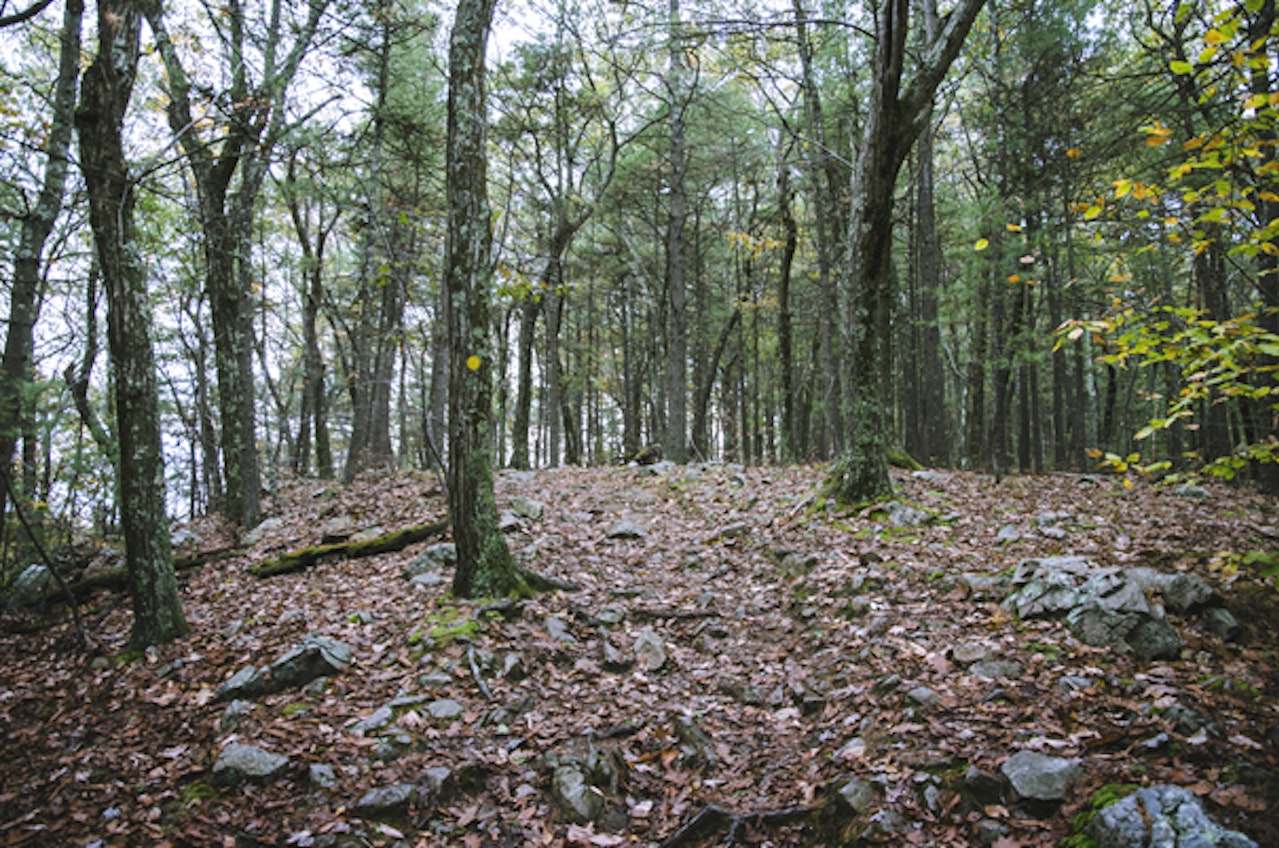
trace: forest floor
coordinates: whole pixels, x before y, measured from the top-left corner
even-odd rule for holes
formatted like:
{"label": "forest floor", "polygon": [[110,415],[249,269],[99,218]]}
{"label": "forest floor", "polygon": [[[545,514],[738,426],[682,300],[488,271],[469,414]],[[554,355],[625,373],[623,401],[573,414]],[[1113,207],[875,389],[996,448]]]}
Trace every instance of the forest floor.
{"label": "forest floor", "polygon": [[[181,574],[191,635],[138,656],[127,655],[128,599],[101,592],[83,610],[97,648],[82,652],[67,616],[43,629],[0,636],[0,846],[267,845],[827,845],[808,813],[852,776],[869,780],[876,794],[857,831],[871,844],[1057,846],[1093,794],[1108,784],[1177,784],[1193,790],[1216,820],[1267,845],[1279,845],[1279,594],[1252,562],[1279,549],[1279,503],[1239,489],[1211,488],[1206,499],[1110,476],[1050,475],[1002,479],[961,472],[895,473],[902,500],[931,518],[897,527],[882,508],[840,511],[820,500],[821,469],[704,465],[687,468],[603,468],[498,474],[498,504],[542,516],[511,522],[509,544],[529,566],[581,588],[538,595],[505,614],[472,616],[482,603],[449,598],[448,583],[412,585],[402,572],[432,542],[362,559],[327,559],[299,573],[259,579],[245,570],[282,552],[316,544],[326,524],[395,529],[444,518],[445,504],[434,476],[385,475],[343,487],[314,481],[288,483],[267,506],[271,521],[252,546]],[[1179,659],[1149,662],[1082,644],[1058,621],[1018,621],[961,576],[1004,574],[1027,558],[1062,554],[1199,575],[1220,589],[1243,634],[1227,644],[1190,617],[1169,616],[1185,643]],[[268,665],[311,633],[353,645],[352,665],[323,684],[264,696],[229,730],[217,688],[245,665]],[[1080,760],[1085,771],[1062,804],[1030,811],[1002,797],[978,798],[982,779],[1023,748]],[[552,797],[550,754],[578,745],[599,751],[616,785],[612,826],[573,823]],[[215,786],[211,767],[230,742],[249,743],[290,758],[283,777],[265,785]],[[421,779],[430,768],[444,783],[384,823],[361,819],[360,799],[371,789]],[[362,734],[354,726],[399,696],[460,704],[460,716],[435,718],[421,708],[400,710],[394,727]],[[646,629],[658,636],[666,658],[632,662],[632,647]],[[1176,703],[1212,721],[1211,732],[1188,733],[1171,718]],[[227,545],[224,531],[210,524],[192,528],[205,549]],[[680,831],[711,805],[724,812],[703,832]],[[1006,663],[992,680],[967,665],[977,656]],[[331,766],[317,786],[311,766]],[[31,619],[8,614],[10,629]]]}

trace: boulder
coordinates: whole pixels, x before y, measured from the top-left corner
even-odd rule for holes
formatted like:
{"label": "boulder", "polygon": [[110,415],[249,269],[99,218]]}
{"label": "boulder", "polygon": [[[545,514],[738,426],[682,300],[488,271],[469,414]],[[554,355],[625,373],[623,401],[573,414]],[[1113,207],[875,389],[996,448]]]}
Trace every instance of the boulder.
{"label": "boulder", "polygon": [[234,786],[246,783],[268,783],[282,776],[289,765],[289,759],[284,756],[271,753],[254,745],[242,744],[232,744],[223,749],[215,761],[212,771],[212,782],[219,786]]}
{"label": "boulder", "polygon": [[644,670],[651,672],[661,669],[665,664],[667,658],[664,641],[651,627],[644,627],[638,635],[634,644],[634,653]]}
{"label": "boulder", "polygon": [[551,796],[570,821],[580,824],[599,821],[603,822],[610,808],[620,808],[621,760],[616,755],[600,750],[589,738],[575,738],[542,755],[541,765],[551,773]]}
{"label": "boulder", "polygon": [[438,571],[447,566],[455,565],[457,560],[456,544],[448,542],[442,542],[430,546],[425,549],[404,569],[403,574],[406,578],[411,578],[421,574]]}
{"label": "boulder", "polygon": [[277,691],[303,686],[316,678],[330,676],[345,669],[350,664],[354,651],[353,647],[345,642],[320,635],[309,635],[302,642],[275,661],[270,667],[271,680]]}
{"label": "boulder", "polygon": [[635,520],[624,518],[615,522],[606,532],[606,537],[611,540],[637,540],[645,538],[647,533]]}
{"label": "boulder", "polygon": [[853,815],[864,815],[879,801],[879,793],[873,784],[862,778],[853,778],[844,783],[837,791],[837,799],[840,806],[846,809]]}
{"label": "boulder", "polygon": [[1085,774],[1078,759],[1059,758],[1028,750],[1023,750],[1016,753],[1003,763],[1000,770],[1009,782],[1015,800],[1026,800],[1042,802],[1059,802],[1068,798],[1071,785]]}
{"label": "boulder", "polygon": [[1226,829],[1209,818],[1198,798],[1185,788],[1171,785],[1158,785],[1143,788],[1097,813],[1084,831],[1100,848],[1127,848],[1131,846],[1217,846],[1221,848],[1256,848],[1257,843],[1243,834]]}
{"label": "boulder", "polygon": [[362,818],[377,821],[397,821],[406,818],[410,807],[417,798],[417,791],[413,784],[401,782],[371,789],[357,801],[354,807],[355,814]]}
{"label": "boulder", "polygon": [[9,593],[10,604],[15,607],[33,606],[43,602],[56,591],[56,582],[52,573],[46,565],[33,563],[23,570],[10,586]]}
{"label": "boulder", "polygon": [[1186,574],[1179,574],[1170,579],[1163,589],[1163,600],[1169,608],[1179,613],[1196,612],[1221,600],[1214,589],[1198,576]]}

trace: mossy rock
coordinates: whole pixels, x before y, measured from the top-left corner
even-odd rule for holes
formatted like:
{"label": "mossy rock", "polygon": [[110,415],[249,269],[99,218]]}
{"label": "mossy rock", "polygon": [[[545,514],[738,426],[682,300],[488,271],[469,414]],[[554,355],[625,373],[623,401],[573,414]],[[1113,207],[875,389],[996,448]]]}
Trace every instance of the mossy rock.
{"label": "mossy rock", "polygon": [[898,447],[890,447],[886,453],[888,464],[893,467],[911,471],[918,471],[923,469],[923,465],[913,458],[905,449]]}

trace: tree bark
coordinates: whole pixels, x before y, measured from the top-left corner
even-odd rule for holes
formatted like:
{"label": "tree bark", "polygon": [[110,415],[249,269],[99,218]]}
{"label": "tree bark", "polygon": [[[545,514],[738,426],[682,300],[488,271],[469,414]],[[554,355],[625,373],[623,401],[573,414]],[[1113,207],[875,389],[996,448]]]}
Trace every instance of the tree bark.
{"label": "tree bark", "polygon": [[489,439],[494,361],[491,320],[491,228],[487,190],[485,83],[485,49],[496,0],[459,0],[450,41],[446,184],[448,227],[444,273],[449,349],[449,427],[448,500],[458,559],[452,588],[456,597],[501,596],[522,588],[522,577],[499,529]]}
{"label": "tree bark", "polygon": [[[18,245],[14,256],[7,333],[3,357],[0,361],[0,470],[9,473],[24,412],[23,394],[29,379],[34,342],[34,327],[39,313],[40,271],[45,244],[61,210],[69,161],[68,153],[74,128],[74,115],[79,67],[83,10],[83,0],[68,0],[65,7],[60,38],[58,75],[54,87],[53,105],[43,152],[46,162],[41,190],[35,204],[21,222]],[[7,512],[8,487],[0,487],[0,518]]]}
{"label": "tree bark", "polygon": [[677,464],[688,460],[687,435],[687,327],[686,294],[687,241],[686,224],[687,213],[685,111],[687,104],[686,75],[679,0],[669,0],[669,64],[666,83],[670,110],[668,120],[669,166],[665,272],[668,327],[667,350],[667,420],[663,447],[665,458]]}
{"label": "tree bark", "polygon": [[908,152],[920,133],[935,91],[956,56],[984,0],[962,0],[943,21],[936,38],[927,43],[914,77],[902,88],[910,0],[884,0],[877,6],[874,69],[867,121],[852,185],[853,202],[845,286],[849,293],[848,348],[852,352],[847,449],[831,471],[831,487],[841,500],[860,503],[892,495],[892,486],[888,475],[887,452],[891,435],[891,396],[885,373],[891,352],[891,314],[894,295],[892,251],[893,199],[896,178]]}
{"label": "tree bark", "polygon": [[134,614],[131,641],[136,648],[175,639],[188,631],[171,562],[155,364],[151,343],[152,322],[141,258],[135,238],[133,185],[123,153],[123,122],[137,68],[141,14],[137,5],[123,0],[100,0],[98,7],[99,51],[84,77],[82,99],[76,114],[82,166],[90,197],[90,221],[108,300],[108,344],[111,357],[120,453],[117,482],[126,560]]}

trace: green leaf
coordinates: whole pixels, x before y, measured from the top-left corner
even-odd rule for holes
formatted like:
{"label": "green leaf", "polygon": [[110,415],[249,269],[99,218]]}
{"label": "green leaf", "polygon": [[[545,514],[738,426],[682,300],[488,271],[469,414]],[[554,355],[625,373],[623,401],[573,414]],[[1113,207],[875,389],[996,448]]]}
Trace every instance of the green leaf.
{"label": "green leaf", "polygon": [[1189,75],[1193,73],[1193,67],[1190,63],[1185,61],[1176,60],[1171,62],[1169,66],[1171,71],[1175,74],[1180,75]]}

